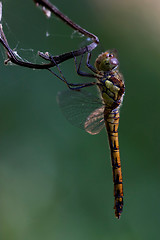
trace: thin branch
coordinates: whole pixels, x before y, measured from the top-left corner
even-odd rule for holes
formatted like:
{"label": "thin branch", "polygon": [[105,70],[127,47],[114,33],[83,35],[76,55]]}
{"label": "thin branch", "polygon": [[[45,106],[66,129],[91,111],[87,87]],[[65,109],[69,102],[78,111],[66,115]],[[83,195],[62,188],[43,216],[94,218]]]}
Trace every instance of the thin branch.
{"label": "thin branch", "polygon": [[66,16],[61,12],[60,13],[59,9],[48,1],[46,0],[33,0],[37,5],[41,5],[41,6],[46,8],[53,13],[58,17],[72,28],[79,32],[80,33],[85,35],[86,36],[87,36],[93,40],[97,45],[99,44],[99,40],[97,36],[89,32],[88,31],[77,24],[75,23]]}
{"label": "thin branch", "polygon": [[[61,12],[52,4],[48,1],[44,0],[35,0],[33,1],[37,4],[35,5],[41,5],[44,11],[44,8],[47,9],[61,19],[72,28],[84,35],[91,38],[93,42],[85,47],[79,49],[74,51],[69,52],[59,55],[55,56],[51,56],[47,53],[38,52],[39,56],[46,60],[47,61],[49,61],[49,63],[42,64],[38,64],[21,60],[18,58],[13,49],[11,49],[4,33],[2,24],[0,24],[0,41],[6,50],[7,58],[8,59],[4,61],[6,65],[9,61],[17,65],[29,68],[38,69],[48,69],[57,65],[69,59],[82,55],[87,52],[91,52],[94,48],[96,48],[99,42],[99,41],[98,37],[84,29],[75,23],[73,22],[66,16]],[[0,1],[0,20],[2,17],[2,4]]]}

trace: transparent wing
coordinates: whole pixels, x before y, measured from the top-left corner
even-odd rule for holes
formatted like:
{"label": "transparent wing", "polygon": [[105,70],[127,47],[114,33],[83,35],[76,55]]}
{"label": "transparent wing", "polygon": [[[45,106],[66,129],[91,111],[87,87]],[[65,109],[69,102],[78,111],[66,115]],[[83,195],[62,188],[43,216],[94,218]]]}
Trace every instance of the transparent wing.
{"label": "transparent wing", "polygon": [[87,132],[93,135],[97,134],[101,131],[104,126],[104,106],[101,98],[92,94],[91,92],[86,91],[82,90],[80,91],[70,90],[68,89],[67,91],[59,92],[57,97],[57,101],[64,115],[69,122],[73,125],[83,129]]}
{"label": "transparent wing", "polygon": [[96,134],[97,134],[101,131],[104,126],[104,106],[101,106],[101,107],[94,110],[87,118],[84,124],[84,127],[86,131],[87,132],[93,135]]}

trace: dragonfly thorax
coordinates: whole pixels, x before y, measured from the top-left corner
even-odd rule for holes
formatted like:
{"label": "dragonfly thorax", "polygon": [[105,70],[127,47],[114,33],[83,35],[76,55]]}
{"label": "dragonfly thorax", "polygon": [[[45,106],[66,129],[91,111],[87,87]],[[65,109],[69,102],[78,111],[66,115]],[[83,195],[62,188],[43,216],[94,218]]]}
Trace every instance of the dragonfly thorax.
{"label": "dragonfly thorax", "polygon": [[111,71],[106,74],[104,73],[103,77],[97,79],[99,83],[98,85],[100,90],[101,95],[105,104],[107,107],[108,108],[112,110],[118,107],[122,102],[125,89],[122,75],[120,74],[118,70],[114,71]]}

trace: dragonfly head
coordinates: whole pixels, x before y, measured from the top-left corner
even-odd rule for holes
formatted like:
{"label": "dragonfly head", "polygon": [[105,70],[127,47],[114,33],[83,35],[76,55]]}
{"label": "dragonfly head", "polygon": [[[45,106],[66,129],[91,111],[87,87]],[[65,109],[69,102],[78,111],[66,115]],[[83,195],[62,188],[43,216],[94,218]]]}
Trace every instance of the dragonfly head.
{"label": "dragonfly head", "polygon": [[107,71],[116,70],[114,69],[118,68],[119,62],[116,56],[116,52],[115,54],[114,51],[107,51],[99,55],[95,62],[95,66],[98,71],[102,71],[107,72]]}

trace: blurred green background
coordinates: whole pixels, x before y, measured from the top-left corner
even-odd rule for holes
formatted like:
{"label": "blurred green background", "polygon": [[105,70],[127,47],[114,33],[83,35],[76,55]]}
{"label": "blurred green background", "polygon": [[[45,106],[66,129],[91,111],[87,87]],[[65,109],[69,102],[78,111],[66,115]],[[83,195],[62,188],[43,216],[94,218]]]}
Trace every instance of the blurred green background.
{"label": "blurred green background", "polygon": [[[159,130],[160,114],[159,100],[160,80],[160,28],[160,2],[155,0],[151,1],[145,0],[97,0],[65,1],[51,0],[54,4],[73,20],[98,36],[104,50],[115,48],[119,51],[120,69],[125,78],[126,92],[121,112],[119,132],[124,188],[124,210],[120,220],[115,219],[113,207],[114,202],[111,165],[107,136],[105,131],[96,136],[92,136],[69,124],[62,114],[56,102],[57,92],[67,87],[47,71],[26,69],[16,66],[4,66],[5,55],[2,46],[0,60],[0,223],[0,239],[5,240],[73,240],[110,240],[119,239],[128,240],[159,239],[160,211],[160,185],[159,172],[160,164],[159,160],[160,150]],[[47,19],[41,11],[35,7],[33,1],[18,0],[12,1],[3,2],[3,24],[10,46],[15,49],[22,57],[31,61],[38,61],[37,51],[47,51],[55,55],[78,48],[85,38],[81,38],[67,26],[55,17]],[[83,78],[76,76],[73,61],[71,60],[61,65],[61,69],[66,78],[72,83],[76,79],[82,82]]]}

